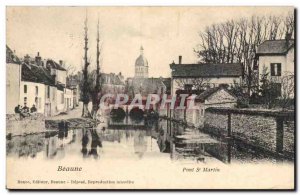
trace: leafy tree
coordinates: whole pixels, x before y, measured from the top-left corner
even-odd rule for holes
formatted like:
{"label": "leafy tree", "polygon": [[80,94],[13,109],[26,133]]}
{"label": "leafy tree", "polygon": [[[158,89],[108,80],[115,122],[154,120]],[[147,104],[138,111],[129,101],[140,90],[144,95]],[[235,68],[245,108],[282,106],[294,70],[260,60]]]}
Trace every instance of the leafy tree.
{"label": "leafy tree", "polygon": [[278,93],[278,88],[276,87],[276,83],[273,83],[269,78],[269,72],[268,72],[266,67],[263,67],[263,71],[261,75],[261,78],[260,83],[261,81],[260,90],[260,96],[263,104],[269,109],[273,108],[275,106],[276,100],[279,94]]}
{"label": "leafy tree", "polygon": [[284,110],[289,108],[294,102],[295,87],[294,82],[294,74],[290,72],[285,72],[283,76],[281,78],[282,91],[280,101],[280,107]]}
{"label": "leafy tree", "polygon": [[234,83],[232,87],[230,88],[230,92],[234,94],[237,98],[237,107],[244,108],[250,107],[249,106],[249,100],[248,95],[244,93],[244,88],[241,83],[239,83],[235,81],[234,82]]}

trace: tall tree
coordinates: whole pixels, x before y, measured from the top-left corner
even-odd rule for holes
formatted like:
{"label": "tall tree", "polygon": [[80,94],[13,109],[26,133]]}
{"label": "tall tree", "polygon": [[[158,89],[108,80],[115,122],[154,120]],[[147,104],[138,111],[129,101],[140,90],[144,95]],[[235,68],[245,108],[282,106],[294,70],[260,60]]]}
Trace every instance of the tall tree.
{"label": "tall tree", "polygon": [[89,86],[88,75],[88,68],[89,64],[87,54],[88,56],[88,39],[87,34],[88,30],[87,23],[87,14],[86,16],[84,30],[85,35],[84,38],[84,44],[85,42],[84,51],[84,59],[83,78],[83,82],[81,86],[82,97],[81,97],[83,104],[82,117],[88,118],[92,116],[91,115],[88,109],[88,105],[90,100],[89,92],[90,84]]}
{"label": "tall tree", "polygon": [[101,50],[99,46],[100,39],[99,30],[99,20],[98,18],[97,29],[97,42],[96,59],[96,83],[93,91],[92,100],[93,105],[92,114],[93,118],[96,118],[97,110],[98,112],[100,102],[101,94],[101,81],[100,64],[100,58]]}

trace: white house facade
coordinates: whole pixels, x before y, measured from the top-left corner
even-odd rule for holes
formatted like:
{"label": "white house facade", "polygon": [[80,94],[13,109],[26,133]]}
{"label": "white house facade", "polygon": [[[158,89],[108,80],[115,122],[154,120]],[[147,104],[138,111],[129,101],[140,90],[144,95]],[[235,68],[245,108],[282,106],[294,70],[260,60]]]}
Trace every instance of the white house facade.
{"label": "white house facade", "polygon": [[15,108],[19,105],[22,107],[28,107],[29,109],[34,106],[36,107],[37,113],[40,113],[47,117],[59,114],[60,112],[64,112],[74,108],[74,89],[70,88],[66,88],[66,70],[59,64],[52,60],[43,60],[39,54],[39,52],[35,58],[31,58],[27,54],[22,62],[15,56],[11,49],[7,47],[6,51],[7,55],[6,64],[7,62],[7,79],[6,83],[7,89],[7,114],[15,114]]}
{"label": "white house facade", "polygon": [[294,75],[295,64],[294,57],[295,56],[294,49],[294,39],[284,39],[282,40],[268,40],[264,42],[258,47],[256,55],[258,61],[259,79],[260,81],[263,74],[268,73],[269,78],[273,83],[277,84],[278,90],[280,92],[279,96],[283,95],[284,91],[287,86],[283,85],[286,83],[283,83],[286,78],[291,76],[293,79]]}
{"label": "white house facade", "polygon": [[7,114],[13,114],[14,112],[14,108],[18,105],[20,97],[21,74],[21,66],[20,61],[18,58],[11,49],[7,46],[6,47],[6,92],[7,96],[6,101],[6,110]]}
{"label": "white house facade", "polygon": [[174,96],[177,90],[196,90],[199,85],[207,86],[204,88],[210,88],[217,87],[224,84],[225,85],[231,86],[235,83],[240,83],[242,80],[243,71],[242,70],[242,63],[214,64],[181,64],[181,56],[180,56],[178,65],[174,63],[170,64],[171,71],[171,92]]}

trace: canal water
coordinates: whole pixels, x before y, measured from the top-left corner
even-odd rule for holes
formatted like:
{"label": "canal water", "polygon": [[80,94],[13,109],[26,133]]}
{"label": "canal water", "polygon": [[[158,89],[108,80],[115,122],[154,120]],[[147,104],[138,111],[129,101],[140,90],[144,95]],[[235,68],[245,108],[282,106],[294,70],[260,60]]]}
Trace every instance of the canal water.
{"label": "canal water", "polygon": [[143,161],[150,159],[163,159],[172,162],[196,164],[223,163],[223,164],[238,163],[254,163],[270,162],[279,163],[285,160],[239,142],[231,140],[223,140],[201,132],[199,130],[188,128],[181,124],[167,120],[154,118],[152,119],[134,118],[126,117],[125,119],[119,120],[110,118],[105,126],[103,123],[91,128],[73,129],[66,131],[50,131],[46,133],[39,133],[31,135],[21,136],[17,136],[7,139],[6,148],[7,158],[16,158],[44,160],[51,160],[68,159],[69,157],[90,160],[131,160]]}

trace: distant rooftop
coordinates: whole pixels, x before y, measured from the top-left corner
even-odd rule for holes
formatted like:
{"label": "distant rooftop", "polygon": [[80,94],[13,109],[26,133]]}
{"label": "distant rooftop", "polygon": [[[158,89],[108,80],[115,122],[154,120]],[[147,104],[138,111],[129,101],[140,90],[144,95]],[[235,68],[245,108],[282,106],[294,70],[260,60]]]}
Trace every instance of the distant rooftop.
{"label": "distant rooftop", "polygon": [[197,101],[201,101],[202,102],[206,100],[208,98],[215,93],[220,90],[224,90],[231,95],[231,96],[236,97],[236,96],[225,88],[221,87],[213,87],[215,88],[210,88],[204,91],[194,99]]}
{"label": "distant rooftop", "polygon": [[20,64],[20,60],[10,48],[6,45],[6,63],[11,63]]}
{"label": "distant rooftop", "polygon": [[205,77],[209,78],[214,77],[237,77],[242,76],[242,64],[240,63],[230,63],[210,64],[173,64],[175,63],[169,65],[172,70],[172,77]]}
{"label": "distant rooftop", "polygon": [[39,83],[48,85],[53,86],[55,86],[55,82],[54,78],[50,75],[50,72],[45,68],[44,67],[31,64],[31,65],[24,63],[22,65],[22,81],[25,81]]}
{"label": "distant rooftop", "polygon": [[47,67],[51,66],[49,67],[59,70],[65,71],[67,70],[63,67],[61,66],[63,65],[58,64],[58,63],[51,59],[49,59],[48,61],[47,59],[46,65]]}
{"label": "distant rooftop", "polygon": [[291,39],[288,41],[284,39],[280,39],[282,40],[267,40],[258,46],[258,48],[256,54],[259,55],[283,55],[287,53],[293,46],[294,48],[294,41],[295,40]]}

